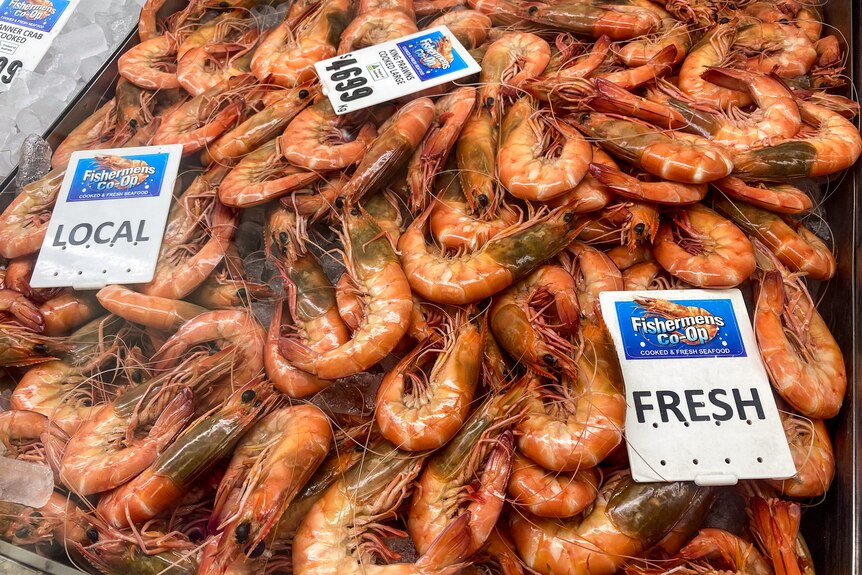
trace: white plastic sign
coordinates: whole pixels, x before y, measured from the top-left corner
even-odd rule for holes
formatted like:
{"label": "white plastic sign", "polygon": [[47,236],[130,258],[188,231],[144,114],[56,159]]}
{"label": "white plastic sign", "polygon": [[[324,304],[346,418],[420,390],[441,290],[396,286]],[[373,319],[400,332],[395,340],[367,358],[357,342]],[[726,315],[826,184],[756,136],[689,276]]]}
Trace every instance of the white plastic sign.
{"label": "white plastic sign", "polygon": [[173,193],[173,188],[182,155],[182,145],[83,151],[72,154],[31,280],[31,285],[38,288],[71,286],[77,289],[96,289],[109,284],[143,283],[152,280]]}
{"label": "white plastic sign", "polygon": [[34,70],[78,4],[79,0],[0,0],[0,92],[6,91],[20,69]]}
{"label": "white plastic sign", "polygon": [[482,69],[462,45],[445,26],[439,26],[397,39],[341,55],[315,64],[315,68],[321,82],[324,94],[328,96],[336,114],[342,115],[477,73]]}
{"label": "white plastic sign", "polygon": [[735,290],[685,290],[606,292],[600,294],[602,314],[609,329],[619,358],[626,388],[627,406],[625,431],[632,476],[637,481],[694,481],[701,485],[735,484],[739,479],[787,478],[795,474],[794,465],[741,293]]}

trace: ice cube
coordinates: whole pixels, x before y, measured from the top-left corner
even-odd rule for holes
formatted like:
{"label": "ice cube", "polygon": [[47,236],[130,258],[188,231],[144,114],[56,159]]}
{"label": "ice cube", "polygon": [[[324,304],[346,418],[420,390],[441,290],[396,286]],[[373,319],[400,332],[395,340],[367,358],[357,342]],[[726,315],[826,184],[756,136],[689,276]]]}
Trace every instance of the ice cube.
{"label": "ice cube", "polygon": [[[103,8],[104,2],[101,0],[80,0],[80,1],[74,15],[87,23],[91,23],[96,21],[96,13]],[[71,25],[73,22],[69,21]]]}
{"label": "ice cube", "polygon": [[126,38],[132,30],[136,29],[138,21],[138,14],[130,14],[125,16],[111,19],[107,24],[108,30],[108,36],[112,46],[116,46]]}
{"label": "ice cube", "polygon": [[96,75],[104,63],[104,58],[100,56],[94,56],[81,61],[80,74],[84,81],[88,81]]}
{"label": "ice cube", "polygon": [[89,25],[76,29],[64,29],[63,33],[55,39],[52,49],[64,53],[67,57],[76,58],[80,61],[87,58],[107,51],[108,47],[104,31],[101,26],[94,24]]}
{"label": "ice cube", "polygon": [[40,64],[37,69],[51,75],[55,75],[59,73],[65,76],[76,77],[78,73],[81,63],[81,58],[77,53],[73,54],[51,50]]}
{"label": "ice cube", "polygon": [[14,163],[17,161],[21,146],[24,140],[28,135],[21,132],[17,132],[10,137],[7,141],[5,148],[11,155],[10,160]]}
{"label": "ice cube", "polygon": [[54,95],[48,95],[37,100],[29,106],[29,110],[41,118],[46,127],[51,121],[59,115],[66,106],[66,102],[62,101]]}
{"label": "ice cube", "polygon": [[0,117],[11,118],[17,114],[17,111],[26,107],[35,100],[35,96],[31,96],[30,86],[32,82],[33,73],[22,69],[11,84],[10,89],[6,92],[0,95]]}
{"label": "ice cube", "polygon": [[44,120],[27,107],[19,112],[16,117],[16,125],[20,131],[26,134],[41,134],[44,128],[43,121]]}
{"label": "ice cube", "polygon": [[36,508],[40,508],[47,503],[54,489],[54,481],[52,472],[49,466],[4,457],[0,457],[0,501],[9,502]]}
{"label": "ice cube", "polygon": [[31,87],[33,102],[48,96],[52,96],[61,100],[68,100],[79,91],[79,86],[77,79],[64,73],[57,72],[52,79],[55,84],[40,83]]}
{"label": "ice cube", "polygon": [[13,169],[14,165],[11,152],[7,150],[0,150],[0,178],[5,178],[8,173]]}
{"label": "ice cube", "polygon": [[20,187],[22,187],[46,174],[51,169],[51,159],[52,151],[49,145],[42,137],[37,134],[31,134],[24,141],[21,147],[16,183]]}

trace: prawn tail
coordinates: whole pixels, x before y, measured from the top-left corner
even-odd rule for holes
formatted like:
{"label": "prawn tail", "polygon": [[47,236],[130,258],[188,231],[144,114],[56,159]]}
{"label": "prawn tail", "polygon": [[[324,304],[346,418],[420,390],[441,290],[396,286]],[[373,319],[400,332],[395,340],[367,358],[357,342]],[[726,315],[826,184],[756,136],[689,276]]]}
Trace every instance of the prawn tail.
{"label": "prawn tail", "polygon": [[150,432],[150,437],[159,444],[166,445],[183,429],[190,420],[194,413],[194,409],[193,392],[188,387],[184,387],[167,405],[154,424]]}
{"label": "prawn tail", "polygon": [[749,510],[753,531],[770,558],[776,575],[802,575],[795,550],[801,517],[801,509],[798,503],[775,499],[765,499],[756,495],[751,501]]}
{"label": "prawn tail", "polygon": [[279,347],[282,353],[289,363],[302,370],[307,371],[312,368],[313,364],[312,352],[298,339],[289,337],[282,337],[279,342]]}
{"label": "prawn tail", "polygon": [[679,552],[679,556],[688,560],[694,561],[720,552],[720,548],[718,542],[715,537],[708,533],[708,530],[701,530],[696,537],[695,537]]}
{"label": "prawn tail", "polygon": [[424,575],[455,575],[467,565],[463,562],[471,542],[470,524],[472,516],[471,511],[466,511],[451,522],[432,543],[426,552],[415,564]]}
{"label": "prawn tail", "polygon": [[602,184],[610,188],[614,191],[620,190],[633,194],[639,194],[637,183],[633,184],[632,179],[621,171],[607,165],[595,163],[589,164],[589,170],[592,176]]}

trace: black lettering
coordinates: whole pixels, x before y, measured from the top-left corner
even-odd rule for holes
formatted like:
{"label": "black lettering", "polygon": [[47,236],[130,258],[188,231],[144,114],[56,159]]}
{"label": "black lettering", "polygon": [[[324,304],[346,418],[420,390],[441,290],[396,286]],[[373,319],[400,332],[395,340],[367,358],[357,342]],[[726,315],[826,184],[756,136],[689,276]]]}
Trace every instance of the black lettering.
{"label": "black lettering", "polygon": [[64,225],[60,224],[57,228],[57,231],[52,245],[55,247],[61,247],[66,245],[66,242],[62,241],[61,240]]}
{"label": "black lettering", "polygon": [[686,421],[682,413],[679,409],[680,399],[676,392],[660,390],[656,392],[656,399],[662,422],[669,422],[668,412],[671,410],[680,422],[684,422]]}
{"label": "black lettering", "polygon": [[712,415],[715,420],[720,421],[728,421],[732,419],[733,415],[733,409],[729,404],[717,398],[719,395],[724,396],[728,395],[724,389],[715,389],[710,391],[708,395],[709,401],[716,407],[722,409],[724,413],[722,414],[713,413]]}
{"label": "black lettering", "polygon": [[632,395],[634,400],[637,419],[639,423],[645,423],[645,418],[644,411],[653,410],[653,406],[644,402],[643,398],[651,396],[651,392],[647,391],[634,391]]}
{"label": "black lettering", "polygon": [[757,414],[758,419],[765,419],[765,417],[759,397],[756,388],[750,388],[751,396],[751,400],[743,400],[739,389],[733,389],[732,392],[738,413],[741,420],[747,420],[748,418],[745,413],[745,407],[754,407]]}
{"label": "black lettering", "polygon": [[[93,230],[92,226],[88,223],[80,223],[73,227],[70,232],[68,242],[72,245],[81,245],[87,242],[90,238],[92,234]],[[84,230],[85,234],[82,239],[78,240],[76,237],[78,230]]]}
{"label": "black lettering", "polygon": [[142,242],[148,241],[150,239],[148,236],[144,236],[145,221],[143,219],[139,224],[135,241]]}
{"label": "black lettering", "polygon": [[121,223],[117,232],[112,241],[115,243],[120,239],[124,239],[128,242],[134,242],[133,238],[131,225],[129,221],[125,221]]}
{"label": "black lettering", "polygon": [[685,390],[684,393],[691,421],[709,421],[711,417],[704,415],[697,414],[697,409],[705,407],[705,402],[695,401],[695,395],[700,396],[704,394],[703,390],[696,389],[694,390]]}
{"label": "black lettering", "polygon": [[101,237],[101,231],[106,228],[113,228],[115,224],[112,222],[104,222],[96,227],[94,234],[94,241],[99,244],[106,244],[111,242],[111,237]]}

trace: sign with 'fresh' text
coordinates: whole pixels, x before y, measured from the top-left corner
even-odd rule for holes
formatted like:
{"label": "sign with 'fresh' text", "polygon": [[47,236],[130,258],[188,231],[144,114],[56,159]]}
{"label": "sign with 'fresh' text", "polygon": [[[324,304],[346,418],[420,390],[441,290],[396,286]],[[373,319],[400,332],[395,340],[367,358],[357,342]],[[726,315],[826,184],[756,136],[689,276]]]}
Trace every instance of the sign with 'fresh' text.
{"label": "sign with 'fresh' text", "polygon": [[627,406],[625,432],[633,479],[637,481],[694,481],[700,484],[732,484],[741,479],[785,478],[793,475],[795,470],[781,422],[741,293],[737,290],[693,290],[606,292],[600,294],[601,309],[619,357],[626,388]]}

